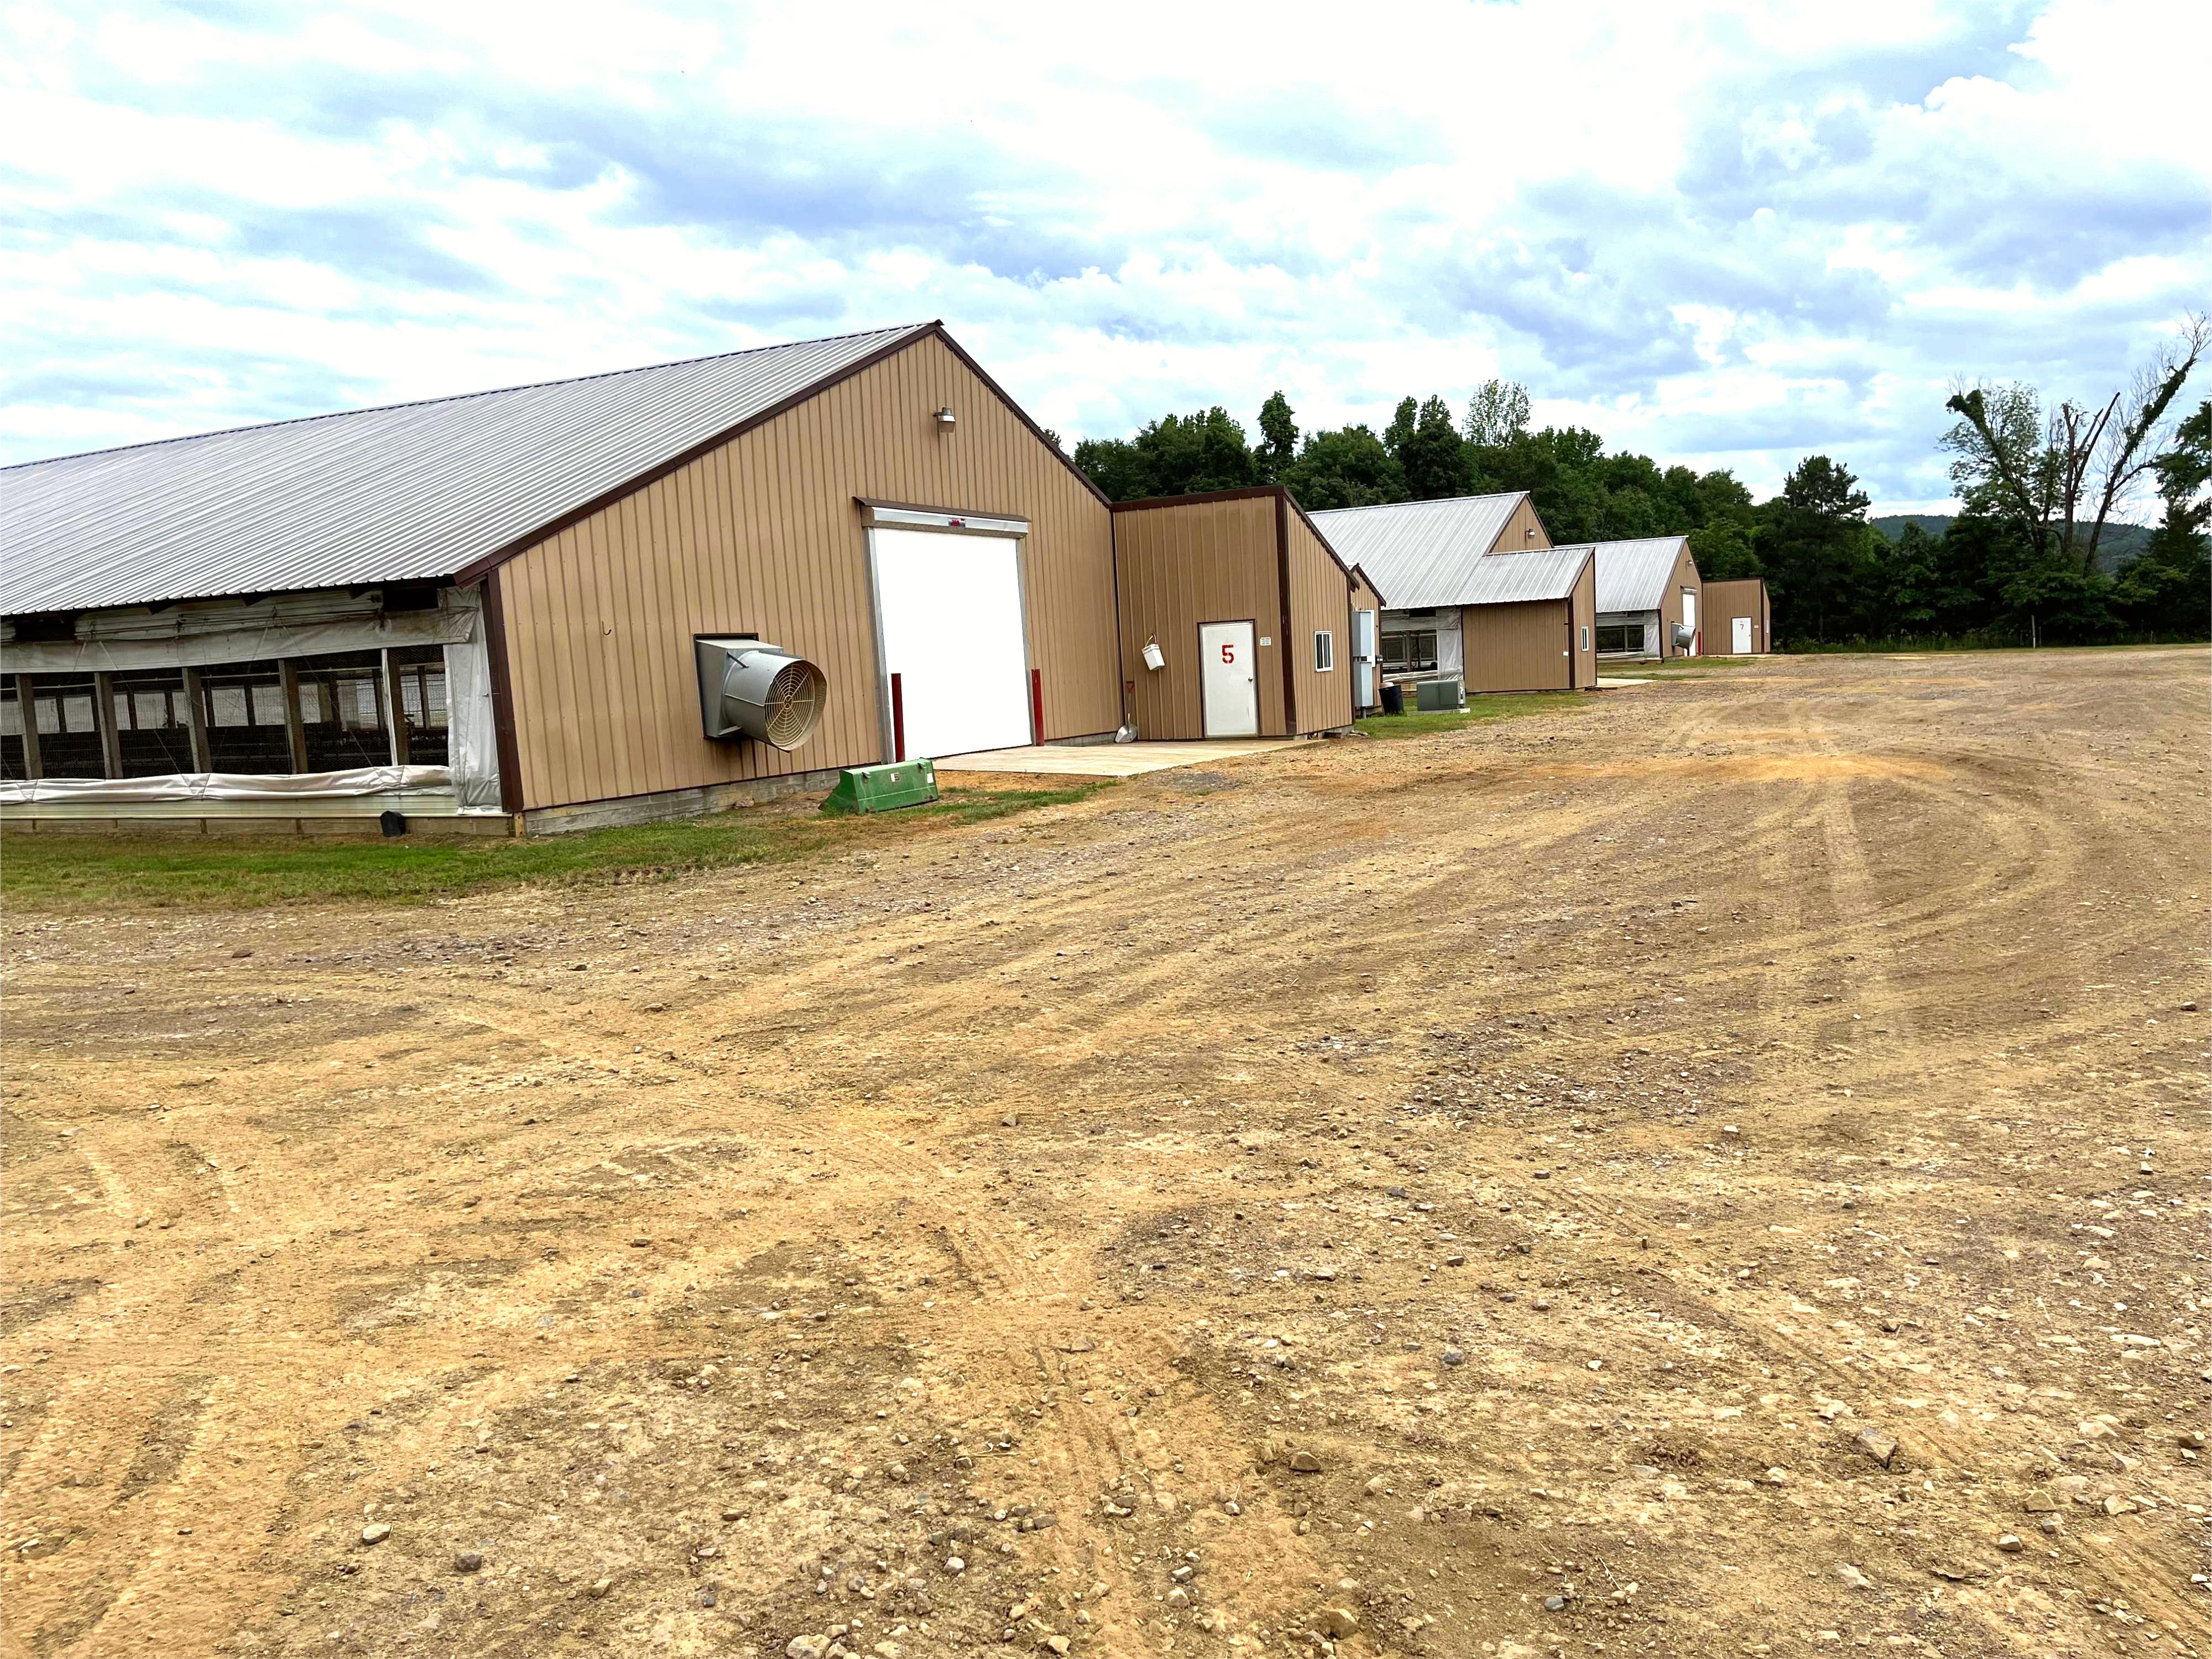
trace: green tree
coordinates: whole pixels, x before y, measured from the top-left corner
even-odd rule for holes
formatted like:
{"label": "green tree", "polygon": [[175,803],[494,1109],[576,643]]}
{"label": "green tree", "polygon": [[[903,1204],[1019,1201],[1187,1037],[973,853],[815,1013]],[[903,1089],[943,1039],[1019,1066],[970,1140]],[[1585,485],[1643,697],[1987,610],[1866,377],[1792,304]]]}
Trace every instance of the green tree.
{"label": "green tree", "polygon": [[1381,438],[1364,424],[1313,434],[1306,439],[1297,458],[1280,477],[1304,507],[1314,511],[1380,504],[1408,499],[1402,470]]}
{"label": "green tree", "polygon": [[1433,396],[1421,404],[1409,423],[1403,421],[1410,398],[1402,403],[1387,440],[1401,471],[1409,496],[1415,500],[1442,499],[1471,493],[1471,476],[1465,445],[1445,400]]}
{"label": "green tree", "polygon": [[2097,570],[2099,545],[2107,522],[2135,498],[2167,447],[2166,416],[2212,337],[2212,319],[2195,315],[2136,375],[2130,386],[2111,394],[2100,408],[2063,400],[2045,420],[2036,388],[2021,384],[1960,386],[1945,406],[1960,418],[1940,442],[1952,456],[1952,480],[1969,510],[2013,520],[2032,549],[2035,566],[2048,554],[2087,574]]}
{"label": "green tree", "polygon": [[1402,398],[1395,410],[1391,421],[1387,424],[1382,435],[1383,443],[1394,457],[1397,457],[1412,441],[1418,426],[1419,412],[1419,400],[1408,395]]}
{"label": "green tree", "polygon": [[1939,621],[1942,606],[1942,542],[1920,525],[1908,522],[1894,544],[1877,548],[1880,611],[1890,630],[1908,634],[1928,631]]}
{"label": "green tree", "polygon": [[1563,544],[1611,538],[1612,532],[1607,491],[1598,465],[1603,453],[1602,438],[1584,428],[1550,428],[1515,434],[1501,445],[1474,450],[1471,486],[1477,493],[1527,490],[1554,543]]}
{"label": "green tree", "polygon": [[1218,406],[1185,417],[1170,415],[1147,425],[1131,440],[1086,440],[1078,445],[1073,459],[1111,500],[1123,501],[1242,487],[1260,482],[1259,467],[1241,425]]}
{"label": "green tree", "polygon": [[1756,514],[1749,490],[1728,471],[1720,469],[1696,477],[1686,467],[1668,468],[1666,477],[1670,518],[1676,523],[1688,525],[1686,533],[1701,574],[1715,580],[1764,575],[1755,544]]}
{"label": "green tree", "polygon": [[1524,385],[1493,378],[1485,382],[1470,400],[1466,433],[1467,442],[1479,448],[1499,447],[1526,431],[1530,414],[1530,397]]}
{"label": "green tree", "polygon": [[1866,617],[1869,578],[1878,567],[1874,541],[1879,535],[1865,522],[1869,500],[1849,470],[1823,454],[1805,458],[1785,480],[1781,495],[1764,505],[1757,551],[1768,575],[1778,635],[1827,641],[1851,637]]}
{"label": "green tree", "polygon": [[2114,586],[2114,605],[2129,623],[2142,630],[2169,637],[2204,638],[2212,629],[2212,400],[2207,400],[2179,424],[2174,445],[2158,459],[2154,468],[2164,513],[2142,554],[2119,572]]}
{"label": "green tree", "polygon": [[1262,479],[1267,482],[1279,482],[1296,458],[1299,434],[1291,407],[1283,392],[1277,390],[1263,403],[1258,420],[1262,439],[1255,452],[1255,461]]}

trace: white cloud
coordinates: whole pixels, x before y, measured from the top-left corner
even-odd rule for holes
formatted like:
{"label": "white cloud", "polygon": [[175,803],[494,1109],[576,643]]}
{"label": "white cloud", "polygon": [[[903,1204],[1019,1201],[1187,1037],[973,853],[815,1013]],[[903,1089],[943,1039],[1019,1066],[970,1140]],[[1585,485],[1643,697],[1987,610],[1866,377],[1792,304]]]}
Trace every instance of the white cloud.
{"label": "white cloud", "polygon": [[1030,4],[941,9],[399,1],[269,12],[30,0],[0,25],[1,453],[13,458],[941,315],[1041,420],[1068,434],[1121,433],[1159,412],[1221,403],[1245,419],[1279,386],[1308,426],[1384,419],[1404,393],[1463,398],[1492,373],[1525,380],[1544,418],[1578,419],[1663,459],[1731,466],[1762,490],[1808,449],[1827,448],[1898,504],[1944,488],[1929,453],[1953,374],[2027,378],[2063,392],[2116,382],[2161,327],[2207,290],[2206,162],[2191,130],[2191,71],[2212,50],[2200,9],[2063,0],[2037,5],[1410,3],[1364,12],[1138,5],[1103,18]]}

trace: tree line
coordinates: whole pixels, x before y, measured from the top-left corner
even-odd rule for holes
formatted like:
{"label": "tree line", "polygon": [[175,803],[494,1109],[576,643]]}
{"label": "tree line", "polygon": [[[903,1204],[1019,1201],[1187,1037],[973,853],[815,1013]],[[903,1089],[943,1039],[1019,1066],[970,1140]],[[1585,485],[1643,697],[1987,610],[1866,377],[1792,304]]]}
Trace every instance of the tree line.
{"label": "tree line", "polygon": [[[1701,473],[1623,450],[1607,453],[1599,433],[1580,427],[1530,428],[1530,394],[1517,382],[1488,380],[1458,412],[1441,397],[1404,398],[1381,433],[1363,423],[1302,434],[1286,395],[1277,390],[1258,410],[1256,439],[1222,407],[1160,417],[1128,439],[1082,440],[1073,460],[1114,501],[1282,483],[1310,511],[1527,489],[1555,544],[1685,534],[1705,578],[1765,577],[1778,644],[1794,649],[1869,643],[1994,644],[2208,638],[2212,621],[2212,399],[2185,413],[2181,393],[2209,343],[2205,319],[2193,318],[2127,384],[2099,405],[2062,401],[2047,415],[2038,391],[2022,384],[1959,386],[1946,407],[1957,419],[1941,441],[1963,510],[1937,533],[1909,521],[1893,540],[1868,521],[1869,497],[1850,470],[1825,454],[1803,457],[1774,496],[1761,502],[1726,468]],[[2114,529],[2148,509],[2154,521],[2117,557]]]}

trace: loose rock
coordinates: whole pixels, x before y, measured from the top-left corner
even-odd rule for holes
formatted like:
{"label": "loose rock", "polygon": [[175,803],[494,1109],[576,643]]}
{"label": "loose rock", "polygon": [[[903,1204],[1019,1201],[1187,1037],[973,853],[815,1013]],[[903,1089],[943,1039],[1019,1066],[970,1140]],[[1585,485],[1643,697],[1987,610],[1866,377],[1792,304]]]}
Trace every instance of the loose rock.
{"label": "loose rock", "polygon": [[1865,1455],[1886,1468],[1890,1467],[1898,1449],[1898,1441],[1870,1425],[1861,1429],[1850,1437],[1852,1443]]}

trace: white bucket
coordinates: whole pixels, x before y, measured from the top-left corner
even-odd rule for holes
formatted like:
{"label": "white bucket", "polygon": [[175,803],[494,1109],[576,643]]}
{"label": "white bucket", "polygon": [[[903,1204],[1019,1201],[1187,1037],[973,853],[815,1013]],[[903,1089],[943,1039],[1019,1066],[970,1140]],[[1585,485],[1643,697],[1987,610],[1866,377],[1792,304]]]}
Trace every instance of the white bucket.
{"label": "white bucket", "polygon": [[1154,672],[1161,671],[1164,665],[1164,658],[1163,651],[1155,640],[1145,644],[1142,652],[1143,659],[1148,669]]}

